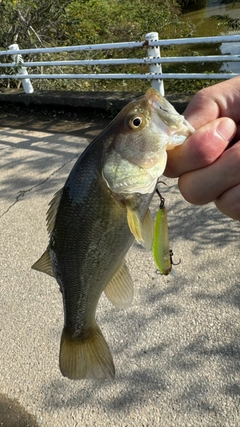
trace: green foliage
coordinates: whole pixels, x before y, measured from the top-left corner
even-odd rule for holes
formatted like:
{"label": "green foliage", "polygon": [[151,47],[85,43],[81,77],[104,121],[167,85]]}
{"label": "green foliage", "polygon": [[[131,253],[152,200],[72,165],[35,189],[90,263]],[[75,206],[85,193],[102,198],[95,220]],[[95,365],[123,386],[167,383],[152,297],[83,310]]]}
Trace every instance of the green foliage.
{"label": "green foliage", "polygon": [[185,80],[171,79],[171,81],[167,80],[164,83],[165,92],[168,94],[169,93],[176,93],[193,94],[202,89],[203,88],[208,87],[217,83],[219,83],[219,80],[210,79],[210,80],[201,79],[197,80]]}
{"label": "green foliage", "polygon": [[[115,0],[73,0],[67,8],[69,32],[68,30],[69,41],[75,43],[77,39],[82,44],[125,41],[140,40],[144,37],[147,32],[154,31],[159,31],[162,37],[167,32],[172,35],[177,34],[176,25],[179,26],[179,10],[174,1],[157,0],[153,0],[149,8],[149,2],[142,0],[123,1]],[[182,24],[182,32],[185,28]]]}
{"label": "green foliage", "polygon": [[[119,0],[0,0],[0,13],[1,17],[0,36],[0,50],[6,50],[11,43],[18,43],[21,49],[27,48],[106,43],[125,41],[143,41],[147,32],[157,31],[161,39],[185,37],[192,35],[193,28],[189,23],[181,22],[179,0],[152,0],[150,5],[146,0],[133,0],[129,1]],[[94,90],[145,91],[150,85],[150,81],[128,80],[124,81],[120,80],[45,80],[39,79],[32,82],[35,89],[88,90]],[[71,53],[33,55],[24,57],[24,61],[92,59],[138,57],[147,57],[147,47],[131,50],[127,49],[115,50],[75,52]],[[106,66],[84,67],[64,66],[28,68],[29,73],[131,73],[149,73],[149,66],[142,65],[112,66]],[[179,91],[182,87],[186,91],[187,82],[174,81],[165,84],[168,91]],[[4,79],[0,81],[0,86],[16,87],[17,82],[13,80],[8,81]],[[174,48],[170,47],[160,50],[163,56],[176,54]],[[1,71],[6,74],[17,70],[7,68]],[[173,67],[175,72],[181,72],[181,65]],[[9,62],[9,58],[1,57],[1,61]],[[171,66],[167,67],[163,69],[171,73]]]}
{"label": "green foliage", "polygon": [[207,0],[177,0],[177,2],[183,12],[193,10],[199,10],[203,8],[207,5]]}
{"label": "green foliage", "polygon": [[64,23],[65,17],[65,9],[70,1],[64,0],[0,0],[0,7],[1,22],[0,31],[0,47],[3,49],[7,49],[8,45],[18,42],[22,47],[26,48],[43,46],[47,43],[52,42],[52,35],[54,35],[54,39],[59,40],[65,39],[64,33],[60,29]]}
{"label": "green foliage", "polygon": [[219,22],[219,26],[222,26],[231,30],[239,30],[240,28],[240,19],[238,18],[233,18],[228,15],[214,15],[210,17],[212,18],[210,19],[214,19],[218,21]]}

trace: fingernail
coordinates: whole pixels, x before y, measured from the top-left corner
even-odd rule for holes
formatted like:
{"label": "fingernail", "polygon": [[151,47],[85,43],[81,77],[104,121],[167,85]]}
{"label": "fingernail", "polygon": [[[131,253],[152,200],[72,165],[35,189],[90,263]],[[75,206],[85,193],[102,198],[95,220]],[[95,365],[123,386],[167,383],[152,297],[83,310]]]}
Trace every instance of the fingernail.
{"label": "fingernail", "polygon": [[236,132],[236,126],[235,122],[232,119],[228,118],[224,118],[226,119],[222,119],[219,123],[216,130],[217,130],[218,134],[225,140],[230,141]]}

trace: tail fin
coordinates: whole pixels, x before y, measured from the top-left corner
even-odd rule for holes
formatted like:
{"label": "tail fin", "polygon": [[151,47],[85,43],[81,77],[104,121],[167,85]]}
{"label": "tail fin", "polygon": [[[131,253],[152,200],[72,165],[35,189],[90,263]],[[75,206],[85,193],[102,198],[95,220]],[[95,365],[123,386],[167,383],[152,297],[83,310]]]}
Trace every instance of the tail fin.
{"label": "tail fin", "polygon": [[81,339],[79,337],[73,338],[67,331],[65,327],[63,330],[61,339],[59,360],[61,373],[70,379],[77,380],[89,378],[101,380],[113,378],[115,374],[115,370],[113,360],[108,346],[99,327],[96,325],[87,338]]}

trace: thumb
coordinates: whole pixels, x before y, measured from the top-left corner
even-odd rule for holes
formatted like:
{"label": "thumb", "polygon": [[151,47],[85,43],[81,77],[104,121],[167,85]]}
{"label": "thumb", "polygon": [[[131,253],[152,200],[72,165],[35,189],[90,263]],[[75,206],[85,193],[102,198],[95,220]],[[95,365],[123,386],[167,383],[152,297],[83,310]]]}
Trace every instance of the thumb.
{"label": "thumb", "polygon": [[208,166],[214,162],[222,153],[224,151],[235,134],[236,130],[236,124],[231,118],[220,118],[203,126],[197,130],[181,145],[168,152],[168,159],[167,166],[164,173],[167,177],[177,177],[185,173]]}

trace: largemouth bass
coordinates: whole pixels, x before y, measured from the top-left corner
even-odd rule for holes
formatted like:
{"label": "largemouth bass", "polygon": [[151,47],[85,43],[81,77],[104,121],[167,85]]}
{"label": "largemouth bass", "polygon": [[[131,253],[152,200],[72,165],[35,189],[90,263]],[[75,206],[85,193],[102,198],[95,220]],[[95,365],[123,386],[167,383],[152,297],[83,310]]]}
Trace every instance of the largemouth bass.
{"label": "largemouth bass", "polygon": [[44,272],[56,278],[62,292],[64,311],[64,326],[61,339],[59,360],[61,373],[71,379],[95,378],[102,379],[114,377],[115,369],[110,350],[95,319],[97,304],[103,291],[116,307],[126,307],[131,304],[133,296],[133,283],[124,258],[135,238],[151,250],[153,238],[153,223],[149,209],[158,179],[164,171],[167,159],[167,150],[183,143],[193,130],[184,118],[154,89],[149,89],[143,97],[128,103],[100,135],[95,138],[82,154],[73,168],[63,188],[54,196],[47,214],[47,226],[50,238],[47,249],[39,260],[33,265],[34,269]]}

